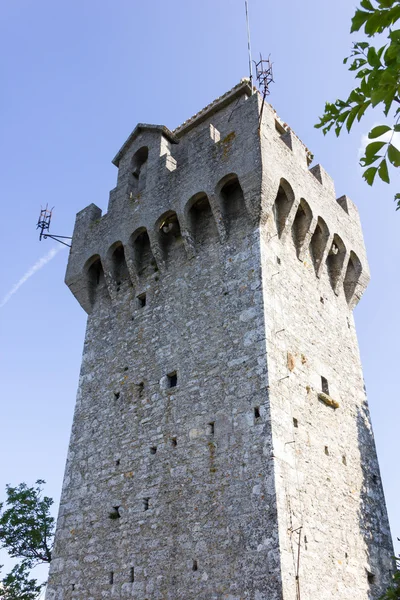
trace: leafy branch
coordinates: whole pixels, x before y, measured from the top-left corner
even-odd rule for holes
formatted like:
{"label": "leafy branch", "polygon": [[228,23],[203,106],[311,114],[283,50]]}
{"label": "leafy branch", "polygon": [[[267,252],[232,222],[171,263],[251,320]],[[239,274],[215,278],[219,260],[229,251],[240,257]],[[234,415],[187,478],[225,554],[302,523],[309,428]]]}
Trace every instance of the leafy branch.
{"label": "leafy branch", "polygon": [[[344,63],[350,65],[349,70],[354,72],[357,84],[346,100],[339,99],[332,103],[326,103],[324,113],[316,127],[321,128],[324,134],[333,128],[338,137],[341,133],[344,126],[349,133],[355,121],[359,122],[369,107],[373,108],[381,105],[385,117],[392,117],[393,125],[384,124],[373,128],[367,136],[373,141],[366,146],[364,155],[359,161],[364,170],[363,177],[368,184],[372,185],[377,174],[385,183],[390,183],[388,162],[395,168],[400,167],[400,152],[392,142],[394,134],[400,130],[400,30],[391,30],[392,25],[400,18],[400,0],[362,0],[352,20],[351,32],[359,31],[362,27],[367,37],[371,38],[388,30],[387,43],[378,49],[366,41],[354,43],[351,55],[344,59]],[[400,209],[400,192],[395,195],[396,210]]]}
{"label": "leafy branch", "polygon": [[15,566],[10,573],[3,578],[0,584],[0,598],[7,600],[33,600],[37,597],[45,583],[38,584],[36,579],[29,579],[30,570],[37,565],[43,563],[50,563],[55,524],[50,512],[53,502],[51,498],[42,495],[42,486],[45,482],[39,479],[33,487],[29,487],[23,482],[18,487],[6,486],[6,503],[0,503],[0,548],[5,548],[11,558],[21,559],[20,563]]}

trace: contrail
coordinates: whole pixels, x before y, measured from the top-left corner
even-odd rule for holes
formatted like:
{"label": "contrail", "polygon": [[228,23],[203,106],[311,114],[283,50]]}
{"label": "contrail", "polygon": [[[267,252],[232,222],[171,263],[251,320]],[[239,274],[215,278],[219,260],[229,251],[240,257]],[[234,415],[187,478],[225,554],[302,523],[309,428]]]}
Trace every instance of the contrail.
{"label": "contrail", "polygon": [[25,282],[50,261],[53,259],[56,254],[66,246],[60,246],[52,248],[48,253],[37,261],[23,276],[11,289],[5,296],[0,304],[1,309],[11,298]]}

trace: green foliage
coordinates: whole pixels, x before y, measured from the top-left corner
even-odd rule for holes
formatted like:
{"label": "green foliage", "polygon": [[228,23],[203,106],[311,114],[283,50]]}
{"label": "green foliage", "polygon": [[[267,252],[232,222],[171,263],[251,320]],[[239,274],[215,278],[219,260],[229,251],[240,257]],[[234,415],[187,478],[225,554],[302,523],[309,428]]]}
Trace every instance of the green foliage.
{"label": "green foliage", "polygon": [[[397,169],[400,165],[400,152],[392,143],[394,133],[400,131],[400,31],[391,28],[400,19],[400,0],[361,0],[360,7],[356,9],[352,22],[351,32],[363,30],[367,37],[371,38],[378,34],[387,33],[387,43],[378,49],[366,41],[354,43],[351,55],[343,61],[346,65],[350,60],[349,70],[354,72],[357,84],[346,100],[337,100],[333,103],[326,103],[324,113],[316,127],[321,128],[324,134],[334,128],[336,136],[340,135],[344,126],[349,133],[355,121],[359,122],[369,107],[381,107],[385,116],[392,119],[393,125],[379,125],[370,131],[368,136],[371,141],[385,134],[385,140],[373,141],[367,145],[364,156],[360,160],[361,166],[365,168],[363,176],[368,185],[372,185],[377,174],[386,183],[390,182],[388,163]],[[395,199],[397,206],[396,210],[400,209],[400,194],[396,194]]]}
{"label": "green foliage", "polygon": [[379,600],[400,600],[400,557],[395,557],[396,565],[396,569],[393,578],[392,584]]}
{"label": "green foliage", "polygon": [[46,496],[42,497],[42,490],[41,485],[46,482],[38,480],[35,487],[28,487],[24,482],[15,488],[7,485],[6,490],[7,495],[6,504],[8,508],[3,511],[3,504],[0,504],[0,547],[6,548],[11,558],[22,558],[31,568],[37,564],[51,561],[51,550],[54,533],[54,519],[49,513],[54,500]]}
{"label": "green foliage", "polygon": [[37,584],[37,580],[33,579],[29,579],[29,567],[23,563],[15,566],[12,570],[0,583],[0,598],[4,600],[35,600],[38,596],[42,588],[46,584]]}
{"label": "green foliage", "polygon": [[16,487],[6,486],[6,503],[0,503],[0,548],[6,549],[10,557],[20,559],[20,563],[15,566],[10,573],[3,578],[0,584],[0,599],[11,600],[35,600],[45,584],[38,584],[36,579],[29,579],[30,569],[41,563],[50,563],[54,532],[54,520],[49,511],[53,503],[52,499],[42,495],[42,486],[45,482],[39,479],[33,488],[23,483]]}

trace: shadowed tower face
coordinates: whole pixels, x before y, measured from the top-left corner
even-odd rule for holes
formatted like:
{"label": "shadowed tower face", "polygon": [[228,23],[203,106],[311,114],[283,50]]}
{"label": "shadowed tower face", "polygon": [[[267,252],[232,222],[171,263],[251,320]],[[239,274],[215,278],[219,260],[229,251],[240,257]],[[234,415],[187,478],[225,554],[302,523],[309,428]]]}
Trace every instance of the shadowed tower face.
{"label": "shadowed tower face", "polygon": [[260,123],[261,101],[245,80],[173,132],[161,126],[139,124],[113,161],[118,168],[118,186],[111,191],[107,215],[92,204],[78,214],[65,281],[88,315],[82,367],[47,593],[47,600],[117,598],[185,600],[377,599],[390,579],[392,546],[366,400],[352,311],[370,279],[357,209],[346,196],[336,200],[333,182],[319,164],[309,170],[309,152],[290,129],[284,130],[271,106],[265,105]]}

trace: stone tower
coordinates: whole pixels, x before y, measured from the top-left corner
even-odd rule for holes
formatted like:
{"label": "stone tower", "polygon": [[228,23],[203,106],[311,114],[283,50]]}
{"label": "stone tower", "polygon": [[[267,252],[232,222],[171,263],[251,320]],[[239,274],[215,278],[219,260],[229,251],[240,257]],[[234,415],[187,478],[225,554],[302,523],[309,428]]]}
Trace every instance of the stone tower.
{"label": "stone tower", "polygon": [[319,164],[310,169],[311,153],[274,112],[244,80],[175,130],[139,123],[112,162],[118,167],[118,180],[105,215],[93,203],[78,214],[65,281],[88,315],[82,367],[47,593],[47,600],[122,598],[141,600],[364,600],[377,598],[390,580],[392,550],[389,527],[369,416],[352,311],[370,280],[358,211],[346,195],[336,199],[333,181]]}

